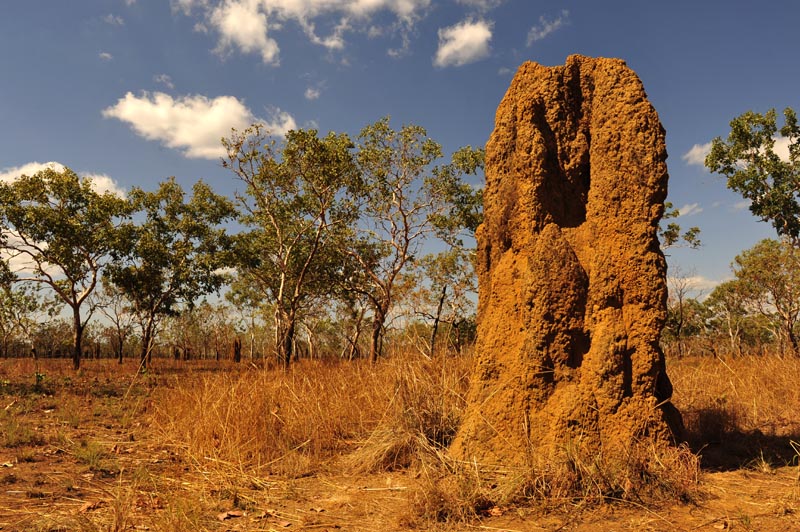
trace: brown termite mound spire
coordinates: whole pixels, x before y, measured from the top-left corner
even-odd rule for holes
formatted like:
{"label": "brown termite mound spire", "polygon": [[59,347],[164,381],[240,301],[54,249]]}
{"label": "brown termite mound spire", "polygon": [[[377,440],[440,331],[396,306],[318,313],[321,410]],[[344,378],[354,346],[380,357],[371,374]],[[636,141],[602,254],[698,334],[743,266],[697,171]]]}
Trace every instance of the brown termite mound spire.
{"label": "brown termite mound spire", "polygon": [[477,353],[464,421],[450,449],[454,457],[487,464],[524,465],[532,454],[546,457],[576,441],[599,453],[623,453],[636,441],[674,442],[682,430],[681,417],[669,401],[672,391],[659,341],[666,316],[666,264],[656,235],[667,191],[665,132],[638,76],[622,60],[570,56],[564,66],[546,67],[530,62],[521,65],[497,111],[495,128],[486,148],[485,221],[477,233],[479,290]]}

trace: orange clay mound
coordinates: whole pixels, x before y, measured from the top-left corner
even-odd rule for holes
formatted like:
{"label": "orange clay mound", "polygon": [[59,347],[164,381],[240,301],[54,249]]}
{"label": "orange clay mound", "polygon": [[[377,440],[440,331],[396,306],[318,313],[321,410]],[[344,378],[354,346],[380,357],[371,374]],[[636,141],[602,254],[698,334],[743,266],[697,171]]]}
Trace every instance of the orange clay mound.
{"label": "orange clay mound", "polygon": [[464,422],[450,449],[454,457],[487,464],[524,465],[534,456],[547,457],[574,442],[599,453],[623,453],[642,438],[670,444],[682,430],[681,416],[669,402],[672,392],[658,340],[666,317],[666,264],[656,235],[667,191],[665,133],[637,75],[621,60],[570,56],[564,66],[546,67],[530,62],[521,65],[497,111],[495,129],[486,147],[485,221],[478,232],[479,313],[477,354]]}

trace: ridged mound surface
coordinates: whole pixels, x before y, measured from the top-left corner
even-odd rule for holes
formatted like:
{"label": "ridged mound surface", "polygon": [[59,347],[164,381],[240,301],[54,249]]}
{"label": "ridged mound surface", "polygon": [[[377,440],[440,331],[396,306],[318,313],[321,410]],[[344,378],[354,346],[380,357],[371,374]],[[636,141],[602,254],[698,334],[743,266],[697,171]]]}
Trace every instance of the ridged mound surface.
{"label": "ridged mound surface", "polygon": [[637,75],[621,60],[570,56],[564,66],[548,67],[529,62],[521,65],[497,111],[495,129],[487,145],[485,203],[485,220],[478,232],[479,311],[477,355],[465,419],[450,451],[456,457],[486,463],[523,464],[533,452],[544,456],[570,441],[588,442],[603,452],[623,452],[632,441],[647,436],[666,443],[682,430],[681,417],[668,401],[672,393],[658,341],[666,318],[666,263],[658,243],[657,230],[667,190],[665,133]]}

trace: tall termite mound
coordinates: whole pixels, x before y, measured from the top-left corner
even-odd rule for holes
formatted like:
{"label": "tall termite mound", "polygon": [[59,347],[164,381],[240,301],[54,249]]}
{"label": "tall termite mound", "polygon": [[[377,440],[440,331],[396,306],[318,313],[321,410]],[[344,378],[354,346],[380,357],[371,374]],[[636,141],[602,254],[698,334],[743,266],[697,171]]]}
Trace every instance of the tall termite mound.
{"label": "tall termite mound", "polygon": [[659,341],[666,316],[666,264],[656,235],[667,190],[665,133],[637,75],[621,60],[570,56],[564,66],[546,67],[530,62],[521,65],[497,111],[495,128],[486,148],[485,220],[478,232],[479,309],[477,354],[464,421],[450,451],[456,457],[486,463],[523,465],[532,453],[545,456],[576,442],[596,453],[622,453],[636,441],[671,442],[682,429],[680,416],[669,401],[672,391]]}

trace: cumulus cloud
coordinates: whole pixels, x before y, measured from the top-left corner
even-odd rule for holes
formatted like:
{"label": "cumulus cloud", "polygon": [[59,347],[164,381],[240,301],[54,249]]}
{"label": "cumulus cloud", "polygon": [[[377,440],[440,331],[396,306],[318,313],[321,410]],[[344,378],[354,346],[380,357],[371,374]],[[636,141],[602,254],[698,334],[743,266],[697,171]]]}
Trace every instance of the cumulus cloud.
{"label": "cumulus cloud", "polygon": [[681,217],[692,216],[690,215],[698,214],[704,210],[700,205],[701,204],[694,202],[696,203],[686,204],[678,209],[679,215]]}
{"label": "cumulus cloud", "polygon": [[263,124],[274,134],[281,135],[296,127],[295,119],[288,113],[275,108],[269,120],[257,118],[241,101],[231,95],[211,98],[200,95],[189,95],[176,98],[161,92],[143,92],[139,97],[129,92],[114,105],[103,110],[102,115],[107,118],[115,118],[130,125],[137,134],[145,139],[157,141],[170,148],[180,150],[186,157],[215,159],[225,155],[220,139],[230,134],[231,128],[243,129],[256,122]]}
{"label": "cumulus cloud", "polygon": [[305,92],[304,95],[307,100],[315,100],[319,98],[321,94],[321,91],[317,88],[312,87],[308,87]]}
{"label": "cumulus cloud", "polygon": [[489,44],[492,37],[493,24],[488,21],[480,20],[476,21],[467,20],[449,27],[443,28],[438,30],[439,44],[433,63],[436,67],[462,66],[482,59],[488,56],[490,49]]}
{"label": "cumulus cloud", "polygon": [[709,142],[704,144],[694,144],[691,149],[682,156],[682,159],[689,165],[704,166],[704,162],[706,157],[710,151],[712,143]]}
{"label": "cumulus cloud", "polygon": [[527,46],[531,46],[535,42],[540,41],[569,23],[569,10],[562,10],[560,14],[556,18],[551,20],[544,16],[540,16],[539,20],[539,24],[533,26],[529,31],[527,38]]}
{"label": "cumulus cloud", "polygon": [[[408,44],[408,37],[418,19],[422,17],[431,4],[431,0],[171,0],[173,10],[188,16],[198,16],[202,20],[195,26],[205,31],[214,31],[218,37],[216,52],[224,55],[236,51],[248,54],[259,54],[264,64],[279,65],[280,46],[271,33],[289,22],[297,24],[311,42],[331,50],[341,50],[346,46],[345,37],[349,31],[363,30],[373,36],[400,33],[404,44],[394,51],[405,50]],[[380,27],[373,19],[385,13],[392,15],[395,21]],[[325,26],[324,34],[319,30],[319,26]]]}
{"label": "cumulus cloud", "polygon": [[219,39],[216,51],[221,54],[225,54],[232,49],[237,48],[246,53],[259,53],[264,64],[278,64],[279,47],[276,41],[268,36],[268,21],[267,14],[260,10],[260,2],[253,0],[246,0],[242,1],[226,1],[212,9],[209,15],[209,23],[219,31]]}
{"label": "cumulus cloud", "polygon": [[166,74],[160,74],[153,77],[153,80],[157,83],[163,84],[165,86],[170,89],[174,89],[174,84],[170,76]]}
{"label": "cumulus cloud", "polygon": [[111,53],[105,52],[99,52],[98,57],[103,61],[110,61],[113,59],[113,55]]}
{"label": "cumulus cloud", "polygon": [[[0,169],[0,182],[11,183],[23,175],[32,175],[38,172],[49,168],[59,172],[64,172],[65,166],[58,162],[52,161],[47,163],[32,162],[19,166]],[[91,179],[92,183],[92,188],[99,193],[109,192],[121,197],[125,197],[125,191],[112,178],[105,174],[82,172],[76,172],[82,177]]]}

